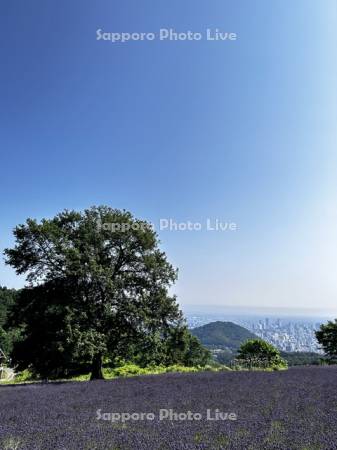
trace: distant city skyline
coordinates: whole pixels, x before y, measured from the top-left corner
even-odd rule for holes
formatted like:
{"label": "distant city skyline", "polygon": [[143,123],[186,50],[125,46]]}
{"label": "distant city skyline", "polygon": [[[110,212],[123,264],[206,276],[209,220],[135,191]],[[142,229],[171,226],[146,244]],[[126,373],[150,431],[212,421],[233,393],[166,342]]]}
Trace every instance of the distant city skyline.
{"label": "distant city skyline", "polygon": [[323,353],[315,335],[315,331],[319,329],[322,322],[317,319],[289,317],[279,317],[275,316],[271,317],[251,316],[220,316],[222,315],[214,316],[198,314],[187,314],[187,320],[188,326],[192,329],[213,322],[221,321],[226,322],[232,322],[245,328],[253,333],[260,338],[270,343],[279,349],[286,352],[308,352]]}

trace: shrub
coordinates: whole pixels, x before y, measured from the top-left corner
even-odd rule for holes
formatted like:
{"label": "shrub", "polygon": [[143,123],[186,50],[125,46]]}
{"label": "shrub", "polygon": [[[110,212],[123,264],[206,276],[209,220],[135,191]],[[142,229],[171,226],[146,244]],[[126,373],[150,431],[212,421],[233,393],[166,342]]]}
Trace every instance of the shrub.
{"label": "shrub", "polygon": [[251,339],[242,344],[238,353],[238,360],[239,365],[249,369],[258,368],[270,369],[274,370],[287,369],[287,362],[281,358],[279,350],[272,345],[268,343],[261,339]]}

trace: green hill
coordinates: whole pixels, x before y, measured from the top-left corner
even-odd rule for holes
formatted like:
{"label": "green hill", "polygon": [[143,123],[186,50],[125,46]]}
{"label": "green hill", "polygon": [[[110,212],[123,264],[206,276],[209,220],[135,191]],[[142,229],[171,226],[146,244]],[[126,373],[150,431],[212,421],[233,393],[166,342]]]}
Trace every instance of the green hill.
{"label": "green hill", "polygon": [[199,338],[202,344],[210,349],[221,349],[229,351],[232,353],[237,351],[242,343],[249,339],[255,339],[258,337],[243,327],[231,322],[226,322],[216,321],[190,330],[192,334]]}
{"label": "green hill", "polygon": [[[257,339],[258,337],[243,327],[231,322],[225,322],[217,321],[190,330],[192,334],[199,338],[199,339],[204,346],[211,350],[214,358],[217,362],[224,364],[229,364],[235,357],[238,350],[242,343],[249,339]],[[320,365],[324,359],[323,355],[310,352],[281,352],[281,356],[287,361],[289,366],[304,365]]]}

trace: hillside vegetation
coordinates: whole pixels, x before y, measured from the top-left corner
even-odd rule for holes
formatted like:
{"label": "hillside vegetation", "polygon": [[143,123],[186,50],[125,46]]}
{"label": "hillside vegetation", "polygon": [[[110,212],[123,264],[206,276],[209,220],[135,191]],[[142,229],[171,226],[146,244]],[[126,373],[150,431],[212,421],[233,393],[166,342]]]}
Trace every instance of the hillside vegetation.
{"label": "hillside vegetation", "polygon": [[[232,322],[228,322],[216,321],[190,330],[193,335],[197,337],[204,346],[211,350],[214,359],[219,363],[228,365],[237,355],[240,346],[248,340],[253,339],[257,339],[257,336],[243,327]],[[288,362],[288,366],[309,365],[319,365],[324,363],[325,359],[323,355],[311,352],[287,352],[281,351],[281,357]]]}
{"label": "hillside vegetation", "polygon": [[195,328],[190,331],[194,335],[200,340],[202,344],[211,349],[219,349],[228,350],[235,353],[238,350],[242,343],[249,339],[257,339],[257,336],[243,327],[231,322],[225,322],[217,321]]}

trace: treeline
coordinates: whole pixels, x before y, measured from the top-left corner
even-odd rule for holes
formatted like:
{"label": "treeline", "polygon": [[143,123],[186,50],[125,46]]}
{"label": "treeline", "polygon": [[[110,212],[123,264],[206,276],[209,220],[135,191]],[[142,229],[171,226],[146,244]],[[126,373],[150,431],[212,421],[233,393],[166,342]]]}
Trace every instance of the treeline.
{"label": "treeline", "polygon": [[[318,353],[312,352],[287,352],[281,351],[280,355],[287,363],[289,367],[294,366],[315,365],[319,365],[328,363],[330,361],[323,355]],[[214,358],[218,363],[226,365],[231,365],[232,361],[238,356],[237,352],[233,353],[225,350],[220,350],[216,352],[212,352]]]}
{"label": "treeline", "polygon": [[289,366],[294,366],[315,365],[319,365],[324,364],[328,361],[325,356],[321,354],[313,352],[281,352],[281,356],[286,360]]}

